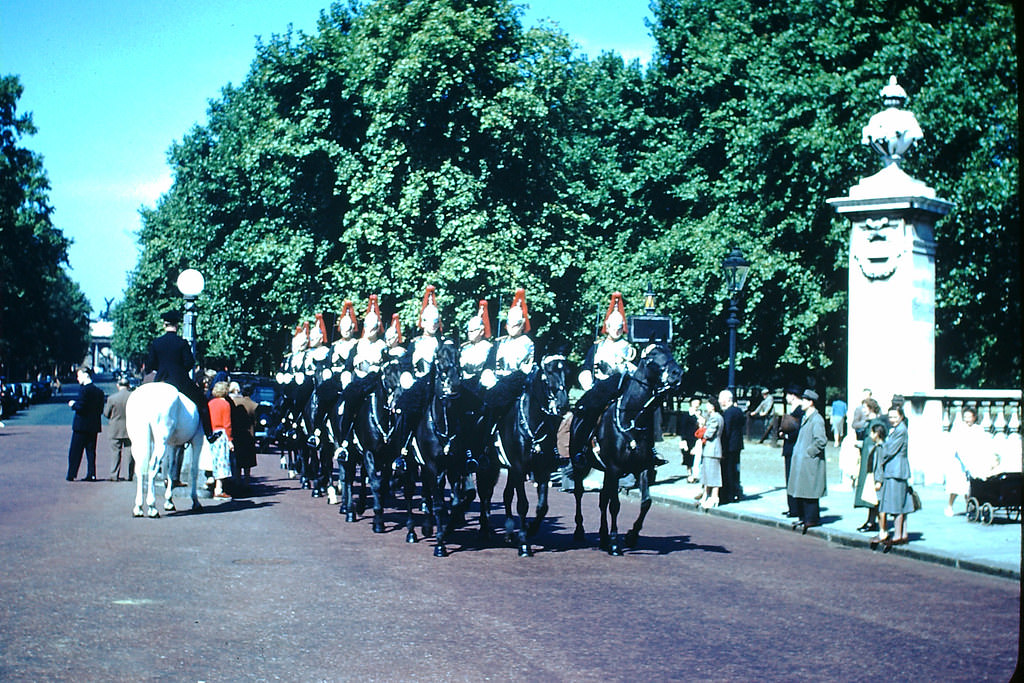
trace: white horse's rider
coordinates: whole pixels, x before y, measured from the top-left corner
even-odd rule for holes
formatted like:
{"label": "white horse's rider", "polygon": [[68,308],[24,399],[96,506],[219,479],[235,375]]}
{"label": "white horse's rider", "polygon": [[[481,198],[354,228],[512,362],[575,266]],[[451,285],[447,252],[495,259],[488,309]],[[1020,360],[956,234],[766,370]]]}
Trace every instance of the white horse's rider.
{"label": "white horse's rider", "polygon": [[625,337],[626,321],[621,293],[613,292],[602,330],[605,336],[593,344],[586,356],[578,378],[579,383],[585,392],[573,409],[570,436],[570,456],[574,465],[581,469],[586,463],[586,456],[594,430],[601,415],[610,403],[621,395],[625,386],[625,378],[636,369],[635,363],[636,351]]}
{"label": "white horse's rider", "polygon": [[412,365],[411,370],[403,374],[402,383],[405,390],[398,399],[395,406],[396,422],[391,442],[399,450],[393,466],[396,472],[404,472],[406,465],[407,446],[416,424],[422,416],[430,399],[430,377],[437,349],[442,341],[440,314],[436,301],[435,287],[428,284],[424,295],[419,318],[420,335],[412,341],[407,355]]}
{"label": "white horse's rider", "polygon": [[[483,299],[478,302],[478,312],[467,322],[467,340],[460,348],[461,387],[477,408],[483,404],[484,389],[480,382],[483,371],[493,362],[494,344],[491,340],[491,330],[487,300]],[[471,472],[478,468],[478,462],[470,447],[466,449],[466,469]],[[467,433],[476,425],[476,410],[472,416],[472,423],[463,430]]]}
{"label": "white horse's rider", "polygon": [[480,382],[485,389],[479,427],[482,438],[487,439],[499,420],[507,413],[523,391],[529,374],[534,366],[534,343],[525,333],[530,330],[530,326],[524,288],[518,288],[515,293],[512,304],[506,316],[506,334],[497,340],[489,367],[482,372]]}
{"label": "white horse's rider", "polygon": [[177,310],[168,310],[161,314],[164,330],[164,334],[156,338],[150,345],[145,366],[145,372],[156,372],[155,381],[170,384],[195,404],[200,417],[204,433],[211,444],[219,437],[212,430],[208,403],[202,390],[189,376],[195,365],[195,360],[189,343],[177,334],[178,325],[182,322],[182,313]]}
{"label": "white horse's rider", "polygon": [[355,347],[352,360],[353,378],[342,391],[341,398],[342,402],[338,438],[341,446],[346,448],[349,431],[354,418],[361,406],[364,399],[372,392],[380,378],[380,372],[388,347],[386,342],[380,338],[383,329],[377,294],[371,294],[369,299],[363,322],[363,332]]}

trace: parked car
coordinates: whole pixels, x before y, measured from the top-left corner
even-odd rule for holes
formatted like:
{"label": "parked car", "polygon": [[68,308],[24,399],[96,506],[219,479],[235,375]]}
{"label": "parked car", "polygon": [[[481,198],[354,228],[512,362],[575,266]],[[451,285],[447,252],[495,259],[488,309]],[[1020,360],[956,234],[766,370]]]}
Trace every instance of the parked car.
{"label": "parked car", "polygon": [[47,401],[52,397],[52,379],[48,376],[32,382],[32,389],[30,395],[31,401],[37,403]]}
{"label": "parked car", "polygon": [[257,404],[255,415],[255,435],[258,451],[267,452],[274,441],[271,433],[275,425],[272,424],[272,413],[281,393],[280,387],[274,379],[249,373],[232,373],[231,377],[232,381],[238,382],[243,389],[248,386],[252,387],[251,399]]}
{"label": "parked car", "polygon": [[0,377],[0,417],[5,417],[16,413],[19,409],[19,403],[13,389],[13,384],[7,382],[4,378]]}

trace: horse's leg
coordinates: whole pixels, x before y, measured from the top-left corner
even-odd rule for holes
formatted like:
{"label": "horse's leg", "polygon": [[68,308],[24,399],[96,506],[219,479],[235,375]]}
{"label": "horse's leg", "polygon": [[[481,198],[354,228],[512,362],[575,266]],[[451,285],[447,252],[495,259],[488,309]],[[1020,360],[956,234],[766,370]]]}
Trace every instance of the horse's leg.
{"label": "horse's leg", "polygon": [[630,548],[635,548],[646,516],[652,504],[650,492],[650,470],[645,470],[640,476],[638,482],[641,498],[640,512],[630,531],[625,536],[625,545]]}
{"label": "horse's leg", "polygon": [[407,464],[403,479],[403,488],[406,510],[406,527],[407,531],[406,538],[406,543],[415,543],[418,539],[415,530],[414,507],[415,485],[415,464],[411,462]]}
{"label": "horse's leg", "polygon": [[513,543],[515,531],[515,518],[512,509],[515,493],[515,480],[519,474],[510,469],[507,474],[506,483],[503,492],[503,501],[505,514],[504,529],[504,541],[508,546]]}
{"label": "horse's leg", "polygon": [[602,487],[599,496],[599,507],[601,516],[599,534],[599,547],[607,551],[609,547],[608,514],[608,508],[611,495],[609,488],[609,482],[615,479],[606,471],[604,475]]}
{"label": "horse's leg", "polygon": [[192,503],[192,510],[196,511],[201,509],[197,492],[198,481],[199,477],[199,454],[205,442],[205,437],[200,427],[198,429],[191,442],[190,455],[191,460],[190,467],[190,495]]}
{"label": "horse's leg", "polygon": [[132,452],[132,456],[135,462],[136,486],[136,495],[132,513],[134,517],[141,517],[144,515],[143,506],[143,492],[146,480],[150,476],[149,467],[151,453],[154,447],[151,429],[144,442],[139,442],[137,447],[133,447]]}
{"label": "horse's leg", "polygon": [[[164,491],[165,499],[163,509],[168,512],[176,510],[173,501],[173,471],[164,478],[165,493]],[[179,447],[174,447],[168,446],[165,450],[162,461],[161,468],[163,472],[169,472],[172,468],[171,464],[176,456],[176,452]]]}
{"label": "horse's leg", "polygon": [[356,475],[357,463],[356,458],[348,454],[349,456],[339,469],[340,475],[344,478],[344,482],[339,482],[343,492],[342,497],[342,503],[345,507],[346,522],[356,522],[358,517],[353,500],[354,496],[353,489]]}
{"label": "horse's leg", "polygon": [[526,484],[525,475],[520,473],[517,478],[517,482],[515,487],[517,498],[519,556],[524,557],[532,556],[533,552],[527,540],[527,519],[529,511],[529,501],[526,494]]}
{"label": "horse's leg", "polygon": [[548,501],[549,483],[546,478],[543,482],[537,482],[538,501],[534,519],[530,522],[528,530],[528,536],[534,536],[539,530],[541,523],[545,518],[549,509]]}
{"label": "horse's leg", "polygon": [[618,481],[612,481],[608,485],[610,478],[606,476],[607,504],[610,517],[610,529],[608,550],[610,555],[617,556],[621,556],[623,552],[620,544],[617,527],[617,518],[619,514],[621,505],[619,496]]}
{"label": "horse's leg", "polygon": [[434,512],[435,499],[439,495],[435,488],[435,484],[436,476],[432,468],[429,464],[422,467],[420,476],[421,484],[421,510],[423,513],[423,523],[421,529],[424,538],[429,538],[435,535],[435,527]]}
{"label": "horse's leg", "polygon": [[575,522],[574,541],[581,543],[585,541],[585,533],[583,523],[582,507],[583,487],[583,474],[577,474],[575,467],[573,472],[575,507]]}
{"label": "horse's leg", "polygon": [[449,554],[446,547],[447,521],[446,499],[444,494],[445,482],[445,472],[439,469],[432,477],[434,488],[432,506],[436,532],[434,552],[434,557],[445,557]]}
{"label": "horse's leg", "polygon": [[373,525],[372,529],[374,533],[383,533],[385,530],[383,515],[383,501],[382,484],[383,472],[378,472],[376,464],[376,455],[374,451],[367,449],[364,453],[364,459],[363,463],[364,471],[364,475],[368,480],[370,490],[373,502]]}
{"label": "horse's leg", "polygon": [[491,537],[490,518],[490,509],[497,478],[497,467],[490,464],[496,462],[491,459],[481,460],[482,464],[476,475],[477,493],[480,502],[479,525],[479,535],[481,540],[485,542],[489,541]]}

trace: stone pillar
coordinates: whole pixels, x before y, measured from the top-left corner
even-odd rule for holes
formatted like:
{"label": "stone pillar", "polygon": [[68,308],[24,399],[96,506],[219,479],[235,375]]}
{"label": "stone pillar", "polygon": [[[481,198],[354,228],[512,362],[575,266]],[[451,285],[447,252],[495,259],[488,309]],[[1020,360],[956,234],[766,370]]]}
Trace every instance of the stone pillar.
{"label": "stone pillar", "polygon": [[[953,203],[935,197],[936,191],[900,170],[899,163],[915,141],[923,136],[912,113],[899,108],[906,100],[906,94],[893,77],[880,94],[888,109],[872,117],[864,132],[863,141],[881,154],[885,168],[852,187],[847,196],[826,200],[837,212],[851,220],[849,261],[848,376],[847,386],[851,411],[858,403],[863,389],[870,389],[884,412],[894,396],[932,391],[935,387],[935,222],[953,208]],[[910,456],[915,474],[931,469],[924,460],[934,446],[927,434],[941,435],[941,415],[937,425],[924,424],[936,416],[913,411],[909,401],[905,410],[911,426]]]}

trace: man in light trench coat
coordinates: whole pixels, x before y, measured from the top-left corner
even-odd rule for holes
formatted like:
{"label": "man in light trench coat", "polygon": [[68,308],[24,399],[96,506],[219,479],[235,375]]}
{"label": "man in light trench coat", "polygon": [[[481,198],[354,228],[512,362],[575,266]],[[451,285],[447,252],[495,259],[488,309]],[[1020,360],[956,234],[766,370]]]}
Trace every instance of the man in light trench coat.
{"label": "man in light trench coat", "polygon": [[819,397],[815,391],[808,389],[803,392],[801,402],[804,412],[793,452],[789,479],[787,483],[787,492],[796,499],[799,521],[793,524],[794,529],[807,533],[807,529],[820,525],[819,500],[826,493],[826,475],[825,448],[828,441],[823,418],[815,405]]}

